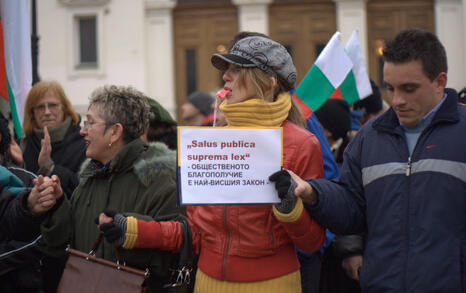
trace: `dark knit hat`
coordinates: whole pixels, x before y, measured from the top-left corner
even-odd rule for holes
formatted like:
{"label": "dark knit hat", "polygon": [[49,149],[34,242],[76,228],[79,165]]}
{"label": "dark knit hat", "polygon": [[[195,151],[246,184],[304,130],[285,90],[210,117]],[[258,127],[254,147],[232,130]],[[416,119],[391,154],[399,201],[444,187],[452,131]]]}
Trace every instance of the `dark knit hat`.
{"label": "dark knit hat", "polygon": [[169,113],[163,106],[153,99],[148,97],[147,98],[148,103],[150,107],[150,109],[149,120],[150,124],[156,124],[160,122],[175,126],[177,125],[177,122],[173,119]]}
{"label": "dark knit hat", "polygon": [[359,101],[355,102],[353,106],[355,110],[359,110],[365,114],[369,114],[376,113],[380,112],[383,108],[383,104],[380,91],[378,87],[373,80],[370,80],[373,94]]}
{"label": "dark knit hat", "polygon": [[250,36],[237,41],[227,54],[214,54],[211,58],[211,63],[218,69],[224,71],[228,68],[229,64],[233,64],[242,67],[251,68],[256,67],[267,73],[277,77],[289,90],[293,89],[295,86],[297,75],[296,69],[293,63],[291,56],[283,45],[268,38],[261,36]]}
{"label": "dark knit hat", "polygon": [[325,129],[332,133],[332,138],[336,140],[346,137],[347,133],[350,129],[351,125],[350,108],[346,101],[339,99],[328,99],[315,113],[319,121]]}
{"label": "dark knit hat", "polygon": [[190,94],[187,98],[187,102],[191,103],[193,105],[205,116],[207,116],[213,113],[213,108],[214,98],[210,93],[206,92],[202,92],[198,91],[200,92],[194,92]]}

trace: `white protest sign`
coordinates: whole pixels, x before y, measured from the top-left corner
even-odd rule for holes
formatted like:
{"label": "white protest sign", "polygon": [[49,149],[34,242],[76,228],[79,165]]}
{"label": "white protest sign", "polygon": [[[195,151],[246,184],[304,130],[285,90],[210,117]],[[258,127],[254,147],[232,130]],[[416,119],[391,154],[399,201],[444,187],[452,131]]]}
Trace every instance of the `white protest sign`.
{"label": "white protest sign", "polygon": [[282,163],[282,128],[241,128],[219,127],[178,127],[178,185],[181,205],[204,204],[267,204],[280,202],[274,186],[268,179],[271,174],[281,169]]}

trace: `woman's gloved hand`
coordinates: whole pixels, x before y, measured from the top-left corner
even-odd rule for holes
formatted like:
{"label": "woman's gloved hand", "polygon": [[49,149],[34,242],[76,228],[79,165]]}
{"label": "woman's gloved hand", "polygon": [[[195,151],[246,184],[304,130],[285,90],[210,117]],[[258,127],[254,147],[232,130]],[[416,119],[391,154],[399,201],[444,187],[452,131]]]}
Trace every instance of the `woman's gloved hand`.
{"label": "woman's gloved hand", "polygon": [[282,213],[290,213],[295,207],[298,198],[294,195],[294,191],[297,186],[297,184],[290,175],[288,171],[284,170],[280,170],[269,177],[269,181],[275,182],[275,187],[278,193],[279,198],[281,199],[281,203],[275,204],[277,210]]}
{"label": "woman's gloved hand", "polygon": [[126,239],[127,222],[127,218],[121,214],[115,211],[111,210],[104,210],[99,216],[99,228],[104,234],[105,239],[110,243],[115,246],[122,246]]}

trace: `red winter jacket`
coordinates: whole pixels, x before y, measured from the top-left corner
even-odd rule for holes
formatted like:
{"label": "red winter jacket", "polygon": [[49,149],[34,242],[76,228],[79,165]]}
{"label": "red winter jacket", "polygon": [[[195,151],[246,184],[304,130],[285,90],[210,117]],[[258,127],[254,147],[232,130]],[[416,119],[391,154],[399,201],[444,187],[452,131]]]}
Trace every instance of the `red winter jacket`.
{"label": "red winter jacket", "polygon": [[[302,201],[298,199],[298,204],[290,214],[274,213],[271,205],[232,205],[210,206],[191,206],[187,208],[188,219],[193,235],[193,245],[196,252],[200,254],[198,266],[204,273],[216,279],[234,282],[245,282],[266,280],[284,275],[299,270],[299,262],[296,256],[295,245],[308,252],[313,252],[321,248],[325,239],[324,229],[314,220],[310,218],[307,212],[303,207]],[[290,122],[286,121],[282,124],[284,137],[284,168],[291,170],[304,179],[323,178],[323,165],[319,143],[314,135]],[[179,251],[182,241],[182,235],[179,223],[171,221],[163,222],[145,222],[139,219],[136,247],[143,248],[159,248],[164,250]]]}

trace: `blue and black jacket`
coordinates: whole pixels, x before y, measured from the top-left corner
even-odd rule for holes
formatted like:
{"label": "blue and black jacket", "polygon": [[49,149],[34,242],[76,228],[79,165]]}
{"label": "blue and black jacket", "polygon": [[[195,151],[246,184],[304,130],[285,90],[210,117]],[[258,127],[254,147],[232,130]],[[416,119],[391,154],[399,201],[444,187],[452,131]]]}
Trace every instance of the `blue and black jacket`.
{"label": "blue and black jacket", "polygon": [[368,233],[360,276],[360,282],[363,292],[413,292],[466,292],[466,106],[459,104],[457,96],[453,93],[448,92],[446,99],[435,114],[431,123],[421,134],[411,156],[402,130],[395,112],[391,109],[379,117],[367,123],[350,143],[345,153],[339,181],[311,180],[311,184],[318,194],[319,202],[314,206],[307,206],[309,213],[324,226],[338,234]]}

